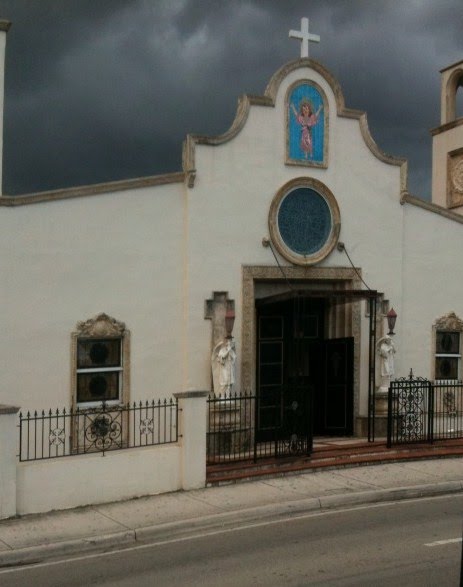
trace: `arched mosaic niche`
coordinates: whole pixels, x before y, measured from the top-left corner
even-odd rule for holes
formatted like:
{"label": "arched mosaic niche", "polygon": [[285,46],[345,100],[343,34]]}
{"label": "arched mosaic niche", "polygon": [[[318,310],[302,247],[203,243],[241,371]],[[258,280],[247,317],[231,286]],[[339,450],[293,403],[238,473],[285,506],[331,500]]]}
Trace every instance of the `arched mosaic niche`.
{"label": "arched mosaic niche", "polygon": [[294,264],[303,265],[311,265],[319,262],[331,253],[337,242],[340,231],[340,213],[338,205],[334,196],[324,184],[312,178],[297,178],[282,186],[273,199],[269,213],[269,231],[274,246],[283,257]]}
{"label": "arched mosaic niche", "polygon": [[312,80],[299,80],[290,86],[287,92],[285,100],[286,120],[286,164],[301,165],[326,168],[328,164],[328,102],[325,94],[321,87]]}

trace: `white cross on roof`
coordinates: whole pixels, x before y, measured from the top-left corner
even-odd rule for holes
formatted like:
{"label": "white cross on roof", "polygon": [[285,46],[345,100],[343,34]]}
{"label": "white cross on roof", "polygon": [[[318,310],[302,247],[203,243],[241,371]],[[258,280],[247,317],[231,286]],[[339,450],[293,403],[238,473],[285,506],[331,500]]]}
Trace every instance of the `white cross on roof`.
{"label": "white cross on roof", "polygon": [[301,18],[301,31],[289,30],[289,37],[299,39],[301,40],[301,58],[309,57],[309,41],[316,42],[320,42],[320,35],[310,34],[309,31],[309,18]]}

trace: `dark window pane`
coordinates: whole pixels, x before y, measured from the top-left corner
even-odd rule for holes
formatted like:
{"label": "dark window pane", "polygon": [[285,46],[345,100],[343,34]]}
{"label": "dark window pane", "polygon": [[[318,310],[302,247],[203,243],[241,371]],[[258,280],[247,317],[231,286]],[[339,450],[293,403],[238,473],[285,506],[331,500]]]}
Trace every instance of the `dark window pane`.
{"label": "dark window pane", "polygon": [[260,365],[260,385],[282,384],[282,364],[277,364],[275,365]]}
{"label": "dark window pane", "polygon": [[436,379],[458,379],[458,363],[459,359],[450,357],[436,357]]}
{"label": "dark window pane", "polygon": [[283,334],[283,320],[281,316],[260,316],[260,338],[263,339],[282,338]]}
{"label": "dark window pane", "polygon": [[107,367],[116,367],[121,365],[121,339],[79,339],[77,345],[77,368],[84,368]]}
{"label": "dark window pane", "polygon": [[260,342],[260,363],[278,363],[282,362],[282,352],[283,348],[281,342]]}
{"label": "dark window pane", "polygon": [[460,354],[460,334],[457,332],[452,332],[438,331],[436,335],[436,354]]}
{"label": "dark window pane", "polygon": [[85,402],[115,400],[119,399],[119,372],[112,372],[104,373],[79,373],[77,376],[77,403]]}

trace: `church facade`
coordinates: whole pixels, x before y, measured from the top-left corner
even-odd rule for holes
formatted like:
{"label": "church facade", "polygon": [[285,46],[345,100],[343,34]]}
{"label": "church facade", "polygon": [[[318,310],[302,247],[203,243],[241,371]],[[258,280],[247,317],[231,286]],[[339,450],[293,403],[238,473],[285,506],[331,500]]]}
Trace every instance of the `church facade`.
{"label": "church facade", "polygon": [[[455,95],[463,80],[463,61],[442,71],[442,125],[433,131],[433,202],[425,202],[407,192],[407,161],[384,154],[370,134],[365,113],[347,108],[340,85],[322,65],[304,56],[283,66],[271,78],[262,96],[242,96],[232,126],[221,136],[188,135],[183,146],[183,169],[177,173],[20,196],[0,196],[0,236],[2,243],[2,317],[0,402],[30,410],[70,406],[84,409],[102,401],[120,403],[167,397],[182,390],[214,390],[212,359],[215,347],[232,332],[236,357],[231,391],[256,393],[264,405],[274,390],[298,382],[313,393],[312,425],[315,435],[366,435],[368,418],[382,385],[383,365],[377,344],[388,334],[386,315],[393,309],[397,316],[392,377],[414,374],[433,379],[462,379],[463,304],[459,257],[463,246],[463,120],[455,117]],[[264,429],[267,416],[264,409],[258,416]],[[2,24],[3,51],[7,26]]]}

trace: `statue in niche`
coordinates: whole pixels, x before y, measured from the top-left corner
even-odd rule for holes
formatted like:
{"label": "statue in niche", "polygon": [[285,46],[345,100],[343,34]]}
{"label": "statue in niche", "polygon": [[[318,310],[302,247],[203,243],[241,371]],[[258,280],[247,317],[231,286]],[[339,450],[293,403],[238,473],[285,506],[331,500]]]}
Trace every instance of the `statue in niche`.
{"label": "statue in niche", "polygon": [[394,355],[396,352],[395,346],[392,339],[388,334],[379,340],[377,344],[377,349],[380,359],[380,368],[381,380],[380,391],[388,391],[389,385],[395,374],[394,361]]}
{"label": "statue in niche", "polygon": [[214,394],[219,395],[228,394],[232,392],[235,380],[236,347],[233,337],[229,337],[219,342],[215,347],[212,354],[211,360],[213,376],[213,380]]}

